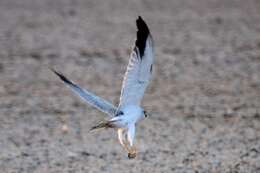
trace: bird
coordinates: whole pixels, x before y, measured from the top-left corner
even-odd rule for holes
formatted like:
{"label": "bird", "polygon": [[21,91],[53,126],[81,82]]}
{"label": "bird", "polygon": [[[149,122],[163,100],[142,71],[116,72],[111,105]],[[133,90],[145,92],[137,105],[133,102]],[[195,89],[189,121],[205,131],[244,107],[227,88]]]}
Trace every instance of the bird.
{"label": "bird", "polygon": [[82,88],[70,80],[61,73],[52,68],[51,69],[74,93],[82,98],[86,102],[92,106],[108,115],[109,119],[101,122],[91,128],[90,130],[102,129],[106,129],[111,128],[116,130],[118,135],[118,139],[120,143],[123,147],[128,153],[128,158],[131,159],[135,158],[137,154],[137,150],[134,144],[135,135],[136,131],[136,125],[142,120],[143,120],[151,115],[141,107],[141,103],[147,87],[151,80],[153,71],[154,55],[154,42],[152,36],[148,27],[146,23],[140,15],[136,20],[137,31],[136,34],[136,39],[132,49],[122,84],[120,97],[118,106],[114,106],[111,102],[107,101],[87,90]]}

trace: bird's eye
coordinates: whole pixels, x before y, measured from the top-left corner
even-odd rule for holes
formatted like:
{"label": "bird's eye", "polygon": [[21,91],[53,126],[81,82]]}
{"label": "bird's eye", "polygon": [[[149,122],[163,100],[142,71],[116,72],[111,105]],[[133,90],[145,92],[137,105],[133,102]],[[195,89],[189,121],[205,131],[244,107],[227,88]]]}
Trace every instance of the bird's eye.
{"label": "bird's eye", "polygon": [[146,111],[143,111],[143,112],[145,116],[146,118],[147,116],[147,115]]}
{"label": "bird's eye", "polygon": [[120,116],[124,114],[122,111],[120,111],[114,116]]}

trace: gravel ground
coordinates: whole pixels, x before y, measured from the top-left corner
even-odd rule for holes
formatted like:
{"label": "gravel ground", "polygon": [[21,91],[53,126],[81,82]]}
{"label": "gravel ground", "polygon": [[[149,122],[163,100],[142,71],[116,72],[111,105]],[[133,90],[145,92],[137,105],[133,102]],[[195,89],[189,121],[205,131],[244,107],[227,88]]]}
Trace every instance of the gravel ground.
{"label": "gravel ground", "polygon": [[[256,173],[260,171],[260,2],[256,0],[180,0],[150,1],[146,0],[136,1],[106,0],[0,0],[0,152],[0,173],[36,173],[127,172],[135,172],[218,173],[227,172]],[[140,123],[137,130],[136,144],[140,152],[136,159],[130,160],[118,142],[116,133],[112,130],[89,133],[89,128],[104,118],[103,114],[85,104],[77,97],[73,95],[55,75],[50,72],[49,67],[54,67],[82,86],[118,105],[121,84],[131,48],[135,38],[136,31],[135,20],[139,14],[147,21],[155,41],[156,60],[153,80],[144,98],[143,105],[153,116]],[[67,126],[68,132],[64,131]]]}

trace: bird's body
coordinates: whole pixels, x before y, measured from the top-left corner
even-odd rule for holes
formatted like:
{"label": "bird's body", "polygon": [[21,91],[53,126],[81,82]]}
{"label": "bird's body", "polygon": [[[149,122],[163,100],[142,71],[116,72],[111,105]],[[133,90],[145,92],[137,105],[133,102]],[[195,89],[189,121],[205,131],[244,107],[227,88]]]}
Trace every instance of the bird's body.
{"label": "bird's body", "polygon": [[121,109],[121,113],[111,118],[110,120],[102,122],[99,124],[91,128],[91,130],[102,128],[107,128],[124,129],[128,129],[129,127],[134,125],[141,120],[144,119],[145,115],[144,116],[143,110],[140,106],[132,105],[128,105]]}
{"label": "bird's body", "polygon": [[121,110],[123,113],[122,115],[116,116],[111,119],[111,121],[116,121],[118,129],[119,128],[123,128],[127,129],[130,126],[134,125],[138,122],[144,118],[143,109],[141,107],[134,105],[128,105],[121,109]]}
{"label": "bird's body", "polygon": [[91,130],[99,129],[104,128],[112,128],[117,130],[118,134],[118,138],[120,143],[128,152],[128,157],[133,159],[136,155],[136,150],[134,146],[133,147],[134,141],[136,124],[141,120],[147,117],[146,111],[140,106],[143,96],[151,78],[153,66],[153,53],[153,40],[147,25],[140,16],[136,21],[138,30],[137,33],[137,39],[130,58],[125,75],[121,91],[120,102],[118,107],[112,106],[114,105],[88,91],[81,88],[68,79],[60,73],[52,69],[53,72],[60,77],[60,79],[85,101],[94,107],[109,115],[110,119],[102,122],[92,127]]}

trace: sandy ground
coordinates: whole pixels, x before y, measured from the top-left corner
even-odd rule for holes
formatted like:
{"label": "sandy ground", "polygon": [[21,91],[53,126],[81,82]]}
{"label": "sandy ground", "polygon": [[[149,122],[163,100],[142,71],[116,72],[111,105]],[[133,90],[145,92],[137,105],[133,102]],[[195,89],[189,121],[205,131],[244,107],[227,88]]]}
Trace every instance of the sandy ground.
{"label": "sandy ground", "polygon": [[[34,173],[129,172],[135,172],[218,173],[227,172],[256,173],[260,171],[260,2],[256,0],[198,0],[132,1],[110,0],[0,0],[0,7],[0,173]],[[130,161],[118,142],[116,134],[113,130],[89,133],[90,127],[104,118],[103,114],[85,104],[70,92],[48,68],[54,67],[82,86],[118,105],[121,83],[128,60],[130,48],[134,41],[136,29],[135,20],[138,15],[142,15],[150,27],[155,41],[156,57],[154,77],[142,104],[153,116],[139,124],[137,130],[136,144],[140,152],[136,159]],[[64,134],[61,129],[65,123],[68,127],[68,133]]]}

